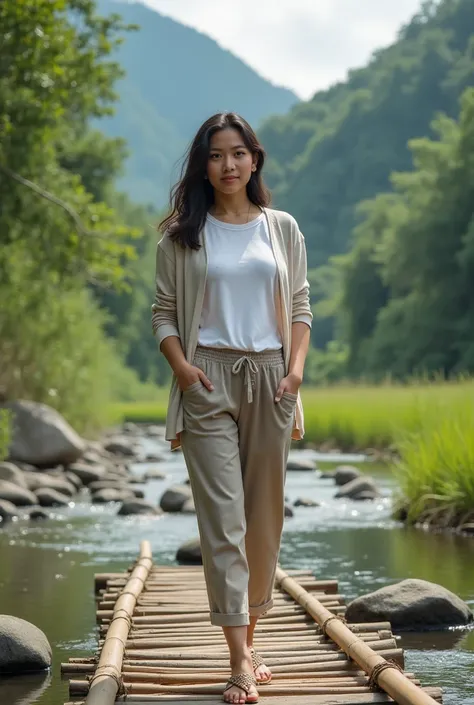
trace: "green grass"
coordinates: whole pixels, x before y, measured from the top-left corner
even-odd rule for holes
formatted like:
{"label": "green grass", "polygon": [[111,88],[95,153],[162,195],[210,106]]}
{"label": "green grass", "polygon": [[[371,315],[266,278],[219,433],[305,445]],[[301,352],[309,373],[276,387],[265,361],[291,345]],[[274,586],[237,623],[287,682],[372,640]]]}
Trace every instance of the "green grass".
{"label": "green grass", "polygon": [[[305,441],[318,445],[327,443],[342,450],[390,449],[396,451],[399,458],[394,468],[399,487],[397,506],[402,507],[410,522],[422,522],[439,526],[455,526],[474,521],[474,380],[459,380],[451,382],[421,382],[404,385],[390,384],[375,386],[360,384],[312,388],[307,387],[302,389],[306,430]],[[168,389],[157,389],[154,402],[119,403],[112,406],[112,416],[117,421],[154,422],[161,423],[165,421]]]}

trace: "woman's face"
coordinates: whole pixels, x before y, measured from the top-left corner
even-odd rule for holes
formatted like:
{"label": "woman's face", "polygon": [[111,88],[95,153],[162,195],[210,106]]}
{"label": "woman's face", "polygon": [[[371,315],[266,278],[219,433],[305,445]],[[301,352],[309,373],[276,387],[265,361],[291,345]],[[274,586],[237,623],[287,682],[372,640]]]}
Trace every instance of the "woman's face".
{"label": "woman's face", "polygon": [[211,139],[207,170],[207,176],[214,189],[224,194],[234,194],[246,186],[256,168],[256,158],[245,145],[242,135],[236,128],[226,128],[216,131]]}

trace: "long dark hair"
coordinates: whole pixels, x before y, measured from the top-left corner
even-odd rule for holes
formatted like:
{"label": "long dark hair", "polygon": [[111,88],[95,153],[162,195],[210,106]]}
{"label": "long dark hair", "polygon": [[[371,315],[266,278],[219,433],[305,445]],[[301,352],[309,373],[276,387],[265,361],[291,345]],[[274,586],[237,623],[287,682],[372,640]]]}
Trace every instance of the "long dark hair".
{"label": "long dark hair", "polygon": [[200,248],[200,232],[204,225],[209,209],[214,202],[214,189],[206,178],[211,139],[215,132],[228,128],[239,130],[246,146],[252,154],[257,155],[256,171],[252,173],[250,180],[247,185],[247,194],[250,202],[262,208],[270,204],[270,193],[264,184],[261,172],[265,158],[265,152],[251,126],[240,116],[235,113],[223,112],[211,117],[201,125],[186,154],[180,179],[170,192],[170,213],[159,225],[159,230],[168,232],[169,236],[183,247]]}

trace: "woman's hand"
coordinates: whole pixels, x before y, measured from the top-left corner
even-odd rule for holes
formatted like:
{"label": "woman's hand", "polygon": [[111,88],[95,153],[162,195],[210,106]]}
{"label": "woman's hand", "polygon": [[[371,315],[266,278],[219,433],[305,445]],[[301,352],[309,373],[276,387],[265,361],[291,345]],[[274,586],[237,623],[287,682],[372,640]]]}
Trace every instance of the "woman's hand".
{"label": "woman's hand", "polygon": [[177,380],[180,390],[184,391],[193,384],[199,381],[210,391],[214,391],[214,388],[210,380],[209,380],[201,369],[188,363],[184,363],[176,373]]}
{"label": "woman's hand", "polygon": [[296,375],[291,373],[284,377],[281,381],[276,394],[275,398],[275,402],[280,402],[282,396],[284,392],[296,395],[302,382],[302,379]]}

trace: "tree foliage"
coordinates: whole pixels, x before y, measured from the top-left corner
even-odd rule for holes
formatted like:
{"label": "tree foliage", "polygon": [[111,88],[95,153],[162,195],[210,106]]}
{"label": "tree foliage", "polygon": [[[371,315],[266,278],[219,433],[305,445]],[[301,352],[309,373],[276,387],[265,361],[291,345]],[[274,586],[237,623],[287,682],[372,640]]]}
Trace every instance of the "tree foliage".
{"label": "tree foliage", "polygon": [[343,272],[343,302],[352,371],[382,375],[388,372],[400,378],[414,373],[442,373],[446,375],[474,370],[474,89],[467,89],[462,98],[459,122],[442,115],[433,120],[432,129],[439,139],[420,138],[410,141],[414,167],[412,172],[395,173],[392,178],[394,194],[380,196],[364,205],[365,218],[355,231],[355,245],[351,253],[339,263]]}

